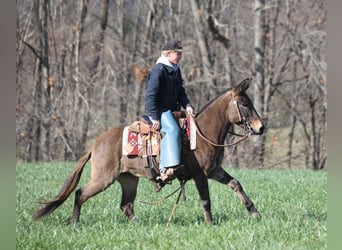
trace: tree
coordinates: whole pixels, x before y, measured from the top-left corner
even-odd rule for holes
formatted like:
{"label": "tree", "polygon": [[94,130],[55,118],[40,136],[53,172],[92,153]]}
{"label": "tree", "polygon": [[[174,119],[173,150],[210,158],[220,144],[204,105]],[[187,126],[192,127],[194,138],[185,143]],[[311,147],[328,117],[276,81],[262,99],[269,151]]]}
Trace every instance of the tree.
{"label": "tree", "polygon": [[[254,104],[260,115],[264,120],[265,125],[267,128],[267,118],[265,115],[265,88],[266,90],[265,81],[265,49],[266,35],[267,33],[265,29],[266,24],[265,21],[265,0],[255,0],[255,21],[254,32],[255,36],[254,40],[255,44],[254,46],[255,60],[255,73],[254,96]],[[265,145],[265,137],[263,134],[261,137],[254,140],[254,145],[253,154],[256,160],[255,165],[256,168],[263,168]]]}
{"label": "tree", "polygon": [[[304,165],[308,168],[320,169],[326,166],[326,47],[326,1],[292,0],[282,1],[276,0],[266,1],[193,0],[189,1],[103,0],[57,1],[35,0],[30,2],[17,0],[17,159],[26,161],[76,160],[98,135],[113,126],[123,126],[137,119],[144,111],[144,90],[147,73],[159,56],[162,44],[168,39],[175,38],[182,40],[185,50],[181,64],[185,87],[194,106],[197,111],[221,92],[247,77],[253,77],[254,92],[250,87],[249,92],[259,113],[267,126],[266,134],[227,150],[228,157],[225,163],[235,166],[267,167],[291,167]],[[279,144],[287,146],[285,151],[280,148]],[[233,136],[228,136],[227,141],[234,140]]]}

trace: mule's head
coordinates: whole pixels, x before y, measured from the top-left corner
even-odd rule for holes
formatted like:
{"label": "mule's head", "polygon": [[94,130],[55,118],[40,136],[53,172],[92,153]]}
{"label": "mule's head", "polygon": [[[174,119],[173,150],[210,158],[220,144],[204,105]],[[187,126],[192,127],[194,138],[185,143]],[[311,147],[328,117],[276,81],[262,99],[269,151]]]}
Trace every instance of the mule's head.
{"label": "mule's head", "polygon": [[246,91],[249,87],[252,78],[247,78],[239,84],[232,89],[232,97],[230,100],[227,112],[227,116],[230,123],[236,124],[244,128],[248,132],[259,135],[263,133],[265,128],[262,121],[259,116],[254,107],[250,99],[246,93]]}

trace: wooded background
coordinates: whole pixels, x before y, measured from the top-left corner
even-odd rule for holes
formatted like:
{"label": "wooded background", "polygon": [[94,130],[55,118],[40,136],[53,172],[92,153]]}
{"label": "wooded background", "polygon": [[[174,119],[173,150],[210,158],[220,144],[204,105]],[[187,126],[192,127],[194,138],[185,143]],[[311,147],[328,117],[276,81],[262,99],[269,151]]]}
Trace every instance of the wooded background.
{"label": "wooded background", "polygon": [[[241,1],[223,0],[87,0],[63,1],[36,0],[30,1],[16,0],[17,20],[16,61],[17,70],[16,81],[16,134],[17,160],[27,162],[46,161],[75,161],[86,151],[96,137],[111,127],[127,125],[144,113],[144,97],[145,81],[148,70],[152,68],[160,54],[161,45],[168,39],[176,38],[181,40],[185,51],[180,63],[187,93],[196,111],[225,89],[238,83],[247,77],[254,77],[248,93],[266,126],[266,133],[227,149],[224,163],[236,167],[265,168],[297,168],[320,169],[326,168],[327,96],[327,66],[326,57],[327,35],[327,0],[293,0],[245,0]],[[234,136],[228,136],[227,141],[235,140]]]}

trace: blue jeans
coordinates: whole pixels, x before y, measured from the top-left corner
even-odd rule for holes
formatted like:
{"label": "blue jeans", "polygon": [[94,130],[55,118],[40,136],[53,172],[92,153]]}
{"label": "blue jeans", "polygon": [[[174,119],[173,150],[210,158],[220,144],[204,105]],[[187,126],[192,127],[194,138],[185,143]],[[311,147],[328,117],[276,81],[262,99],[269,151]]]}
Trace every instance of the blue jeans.
{"label": "blue jeans", "polygon": [[181,160],[181,148],[180,129],[178,124],[174,118],[172,113],[169,109],[161,114],[161,127],[160,131],[162,135],[161,146],[160,151],[160,164],[159,168],[161,173],[166,171],[166,168],[175,166],[180,164]]}

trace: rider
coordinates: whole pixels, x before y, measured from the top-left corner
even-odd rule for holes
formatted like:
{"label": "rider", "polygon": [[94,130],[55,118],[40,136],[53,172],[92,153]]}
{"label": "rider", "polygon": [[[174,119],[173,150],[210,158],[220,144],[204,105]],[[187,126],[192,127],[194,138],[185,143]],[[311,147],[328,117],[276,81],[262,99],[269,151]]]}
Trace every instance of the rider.
{"label": "rider", "polygon": [[148,74],[145,93],[145,105],[146,111],[152,122],[152,128],[156,130],[160,129],[162,135],[160,155],[160,165],[159,167],[161,175],[158,179],[164,183],[174,178],[174,171],[180,166],[181,160],[181,152],[180,129],[172,114],[173,111],[179,111],[181,106],[186,109],[187,113],[193,115],[193,109],[183,86],[183,81],[178,64],[182,57],[183,48],[180,40],[170,40],[163,45],[161,55],[158,59],[155,66]]}

